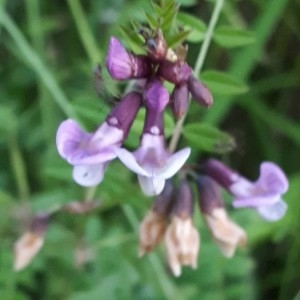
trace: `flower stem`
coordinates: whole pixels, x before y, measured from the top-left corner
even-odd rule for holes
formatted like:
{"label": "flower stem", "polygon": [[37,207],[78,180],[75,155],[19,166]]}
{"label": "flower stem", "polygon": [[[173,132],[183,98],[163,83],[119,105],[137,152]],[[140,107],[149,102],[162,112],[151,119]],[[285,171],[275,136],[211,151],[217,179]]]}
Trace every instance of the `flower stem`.
{"label": "flower stem", "polygon": [[[214,30],[215,27],[220,15],[224,2],[224,0],[217,0],[215,5],[214,10],[207,29],[204,40],[199,52],[194,69],[194,73],[197,78],[198,78],[201,70],[203,66],[207,53],[212,37]],[[170,152],[174,152],[175,151],[181,135],[183,126],[187,115],[187,113],[185,113],[185,115],[176,123],[171,140],[169,144],[169,148]]]}

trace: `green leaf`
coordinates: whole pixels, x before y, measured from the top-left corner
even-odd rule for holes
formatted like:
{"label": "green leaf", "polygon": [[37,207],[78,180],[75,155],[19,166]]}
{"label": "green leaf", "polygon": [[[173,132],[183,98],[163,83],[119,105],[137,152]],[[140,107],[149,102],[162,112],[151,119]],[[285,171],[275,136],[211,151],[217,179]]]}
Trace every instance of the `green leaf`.
{"label": "green leaf", "polygon": [[192,30],[187,38],[188,41],[196,43],[201,42],[204,38],[206,30],[206,26],[204,22],[197,18],[188,14],[180,12],[179,14],[178,12],[177,20],[180,25],[186,30]]}
{"label": "green leaf", "polygon": [[218,71],[213,70],[209,70],[204,72],[200,75],[201,82],[202,80],[209,88],[212,92],[213,94],[228,95],[235,95],[244,93],[248,91],[248,87],[242,82],[230,75],[226,73]]}
{"label": "green leaf", "polygon": [[196,5],[197,1],[198,0],[177,0],[177,1],[180,6],[189,7],[187,6],[192,6]]}
{"label": "green leaf", "polygon": [[173,48],[180,44],[187,39],[187,38],[191,32],[191,30],[186,30],[188,31],[181,31],[177,33],[176,34],[169,37],[167,36],[165,37],[169,48]]}
{"label": "green leaf", "polygon": [[225,133],[210,125],[207,124],[191,123],[184,127],[183,131],[183,135],[189,142],[193,146],[199,150],[203,151],[219,153],[225,153],[230,151],[235,148],[235,140],[229,134]]}
{"label": "green leaf", "polygon": [[251,44],[255,42],[255,35],[253,32],[245,30],[233,28],[226,26],[221,26],[214,31],[213,40],[221,46],[228,48],[238,47],[247,45]]}

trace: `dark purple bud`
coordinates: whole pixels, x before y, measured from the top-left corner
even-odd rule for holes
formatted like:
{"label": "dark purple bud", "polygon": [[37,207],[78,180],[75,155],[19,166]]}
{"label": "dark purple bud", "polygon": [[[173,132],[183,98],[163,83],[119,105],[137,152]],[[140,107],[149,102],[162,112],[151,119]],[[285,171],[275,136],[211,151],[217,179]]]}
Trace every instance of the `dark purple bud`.
{"label": "dark purple bud", "polygon": [[207,176],[199,176],[196,180],[197,187],[199,192],[199,205],[201,210],[204,214],[211,215],[213,211],[217,208],[223,208],[224,206],[221,194],[220,186],[211,178]]}
{"label": "dark purple bud", "polygon": [[161,61],[165,59],[167,52],[167,45],[165,40],[160,29],[158,31],[155,37],[151,38],[146,38],[145,36],[146,41],[146,45],[148,54],[151,59],[156,62],[159,61]]}
{"label": "dark purple bud", "polygon": [[230,187],[236,180],[239,175],[227,166],[221,162],[215,159],[210,159],[204,163],[201,167],[201,170],[207,175],[211,177],[223,187],[228,190]]}
{"label": "dark purple bud", "polygon": [[149,80],[145,88],[143,96],[145,105],[148,109],[160,112],[162,112],[165,108],[169,101],[169,94],[167,90],[163,85],[160,80],[156,78],[151,78],[153,79]]}
{"label": "dark purple bud", "polygon": [[175,86],[171,95],[170,100],[170,106],[174,115],[176,119],[180,119],[186,112],[188,108],[189,100],[189,96],[188,89],[186,84],[184,84],[180,86]]}
{"label": "dark purple bud", "polygon": [[168,216],[170,212],[173,200],[173,196],[174,188],[173,184],[171,180],[167,180],[165,184],[165,186],[161,194],[157,196],[153,204],[153,205],[152,209],[158,214],[164,216]]}
{"label": "dark purple bud", "polygon": [[148,77],[151,72],[151,63],[150,59],[146,56],[140,55],[135,55],[128,52],[120,42],[119,40],[112,36],[109,43],[108,51],[106,59],[106,66],[109,73],[113,79],[120,80],[125,80],[137,78],[141,78]]}
{"label": "dark purple bud", "polygon": [[170,62],[172,61],[164,60],[160,65],[157,72],[158,76],[162,77],[166,80],[176,85],[180,85],[187,82],[191,74],[191,69],[187,63],[182,61]]}
{"label": "dark purple bud", "polygon": [[176,194],[175,195],[175,202],[172,208],[172,215],[176,215],[182,219],[185,219],[190,218],[193,212],[194,198],[193,192],[191,187],[188,181],[184,179],[185,180],[181,180]]}
{"label": "dark purple bud", "polygon": [[120,129],[124,132],[124,140],[127,136],[130,128],[142,103],[142,94],[134,91],[132,91],[127,94],[116,106],[110,113],[106,119],[107,123],[112,126],[114,126]]}
{"label": "dark purple bud", "polygon": [[163,114],[162,112],[151,110],[146,108],[146,114],[143,131],[143,134],[148,133],[149,133],[153,135],[164,135],[164,131]]}
{"label": "dark purple bud", "polygon": [[43,235],[46,231],[47,230],[50,219],[50,215],[46,213],[41,213],[34,215],[29,228],[30,232],[31,232],[38,235]]}
{"label": "dark purple bud", "polygon": [[189,78],[188,82],[188,86],[189,90],[192,95],[193,99],[201,105],[205,107],[209,107],[211,106],[213,102],[213,98],[211,93],[207,87],[198,80],[192,75]]}

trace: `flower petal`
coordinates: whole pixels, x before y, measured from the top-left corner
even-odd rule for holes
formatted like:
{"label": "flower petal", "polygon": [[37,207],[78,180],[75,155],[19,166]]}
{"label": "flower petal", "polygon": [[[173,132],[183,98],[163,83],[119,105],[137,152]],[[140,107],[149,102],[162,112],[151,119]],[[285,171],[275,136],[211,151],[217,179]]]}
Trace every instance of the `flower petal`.
{"label": "flower petal", "polygon": [[281,219],[285,214],[287,209],[287,203],[280,199],[280,201],[278,201],[272,205],[266,206],[261,206],[257,208],[258,213],[266,220],[269,221],[277,221]]}
{"label": "flower petal", "polygon": [[112,160],[116,158],[116,154],[115,151],[116,147],[111,147],[102,150],[96,154],[92,154],[87,151],[83,149],[74,152],[74,154],[69,157],[67,161],[71,164],[74,165],[90,165],[101,164]]}
{"label": "flower petal", "polygon": [[106,122],[104,122],[95,132],[92,136],[89,142],[90,144],[94,144],[94,147],[97,149],[108,147],[115,145],[119,145],[123,142],[124,135],[122,130],[114,126],[110,125]]}
{"label": "flower petal", "polygon": [[95,186],[101,182],[103,178],[106,165],[107,164],[95,164],[93,165],[75,165],[73,169],[73,178],[75,182],[82,186],[89,187],[91,186]]}
{"label": "flower petal", "polygon": [[136,158],[132,153],[123,148],[118,148],[114,150],[116,154],[123,164],[132,171],[140,175],[147,176],[149,176],[148,172],[147,172],[137,163]]}
{"label": "flower petal", "polygon": [[249,195],[249,196],[244,198],[244,197],[235,198],[233,201],[233,207],[237,208],[246,207],[258,207],[263,206],[263,207],[272,205],[279,201],[280,199],[280,195],[276,194],[262,194],[264,193],[256,195],[254,193],[253,196]]}
{"label": "flower petal", "polygon": [[71,119],[68,119],[60,124],[56,136],[56,143],[57,149],[61,157],[65,159],[69,159],[67,158],[75,153],[78,149],[80,145],[81,144],[88,140],[91,135],[91,134],[84,132],[81,128],[78,123]]}
{"label": "flower petal", "polygon": [[165,165],[161,168],[156,169],[155,171],[155,175],[157,176],[161,176],[166,179],[172,177],[175,173],[179,171],[184,164],[188,158],[191,152],[191,148],[185,148],[181,150],[170,156],[167,160]]}
{"label": "flower petal", "polygon": [[260,169],[260,176],[256,183],[255,184],[265,190],[269,192],[281,194],[285,193],[288,189],[288,181],[286,176],[279,166],[271,162],[265,162],[261,164]]}
{"label": "flower petal", "polygon": [[157,195],[161,193],[164,187],[165,183],[165,179],[161,177],[149,177],[138,175],[138,181],[139,179],[140,186],[143,192],[146,196],[152,196]]}

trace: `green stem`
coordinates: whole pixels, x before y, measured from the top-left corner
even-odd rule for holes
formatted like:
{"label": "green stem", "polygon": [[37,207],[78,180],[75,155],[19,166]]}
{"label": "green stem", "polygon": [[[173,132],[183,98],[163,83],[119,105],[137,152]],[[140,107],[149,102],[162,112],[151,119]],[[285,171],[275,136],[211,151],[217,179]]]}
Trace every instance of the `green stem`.
{"label": "green stem", "polygon": [[24,202],[28,201],[29,197],[30,197],[29,186],[27,181],[26,170],[25,164],[15,135],[13,134],[12,133],[8,140],[9,145],[9,149],[11,160],[12,168],[14,172],[17,188],[19,195],[20,200]]}
{"label": "green stem", "polygon": [[54,100],[62,110],[68,117],[76,119],[76,113],[56,81],[54,77],[41,60],[39,56],[30,45],[26,40],[22,33],[8,14],[4,10],[0,10],[0,22],[7,31],[15,43],[17,47],[27,61],[29,66],[36,72],[47,88],[52,95]]}
{"label": "green stem", "polygon": [[[148,255],[147,256],[151,265],[154,270],[156,276],[163,293],[164,293],[164,298],[166,299],[170,299],[170,300],[174,299],[175,293],[175,288],[169,278],[166,276],[165,271],[162,267],[160,261],[157,256],[153,253]],[[139,221],[136,216],[132,208],[128,205],[123,205],[122,208],[123,212],[130,224],[133,230],[137,233],[138,231],[139,225]]]}
{"label": "green stem", "polygon": [[101,54],[99,49],[98,48],[95,40],[89,26],[85,15],[80,2],[79,0],[68,0],[67,2],[71,11],[72,15],[77,27],[81,40],[87,54],[92,65],[94,66],[98,63],[101,62]]}
{"label": "green stem", "polygon": [[[206,57],[209,46],[211,42],[214,30],[215,27],[220,15],[224,2],[224,0],[217,0],[215,7],[206,32],[204,40],[199,52],[194,69],[194,73],[197,78],[198,78]],[[169,144],[169,149],[172,153],[173,152],[175,151],[181,135],[183,126],[188,113],[184,113],[186,114],[176,123],[171,140]]]}

